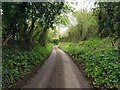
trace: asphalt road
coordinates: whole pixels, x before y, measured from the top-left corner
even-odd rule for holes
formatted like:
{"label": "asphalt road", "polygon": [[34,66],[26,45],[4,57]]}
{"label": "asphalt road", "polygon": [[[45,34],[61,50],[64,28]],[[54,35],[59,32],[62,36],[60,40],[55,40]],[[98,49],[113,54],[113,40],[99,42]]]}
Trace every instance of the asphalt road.
{"label": "asphalt road", "polygon": [[33,76],[35,77],[32,77],[24,87],[25,88],[91,88],[91,87],[89,83],[83,75],[82,73],[72,60],[68,55],[56,46],[54,46],[51,54],[48,59],[41,67],[38,71],[36,75]]}

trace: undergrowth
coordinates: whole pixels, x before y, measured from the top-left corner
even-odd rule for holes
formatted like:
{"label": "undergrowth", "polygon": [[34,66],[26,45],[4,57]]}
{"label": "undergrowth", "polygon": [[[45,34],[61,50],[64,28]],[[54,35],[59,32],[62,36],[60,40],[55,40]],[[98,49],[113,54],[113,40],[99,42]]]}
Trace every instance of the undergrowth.
{"label": "undergrowth", "polygon": [[118,52],[117,48],[113,47],[109,39],[90,39],[86,41],[82,41],[77,43],[68,42],[64,43],[60,43],[59,46],[70,55],[75,59],[79,60],[81,63],[84,69],[84,73],[88,78],[92,78],[92,82],[94,86],[95,87],[100,88],[98,87],[107,88],[111,88],[118,87],[119,84],[120,86],[120,64],[118,60]]}
{"label": "undergrowth", "polygon": [[52,46],[50,43],[49,45],[48,45],[45,47],[39,46],[41,45],[36,45],[32,50],[28,51],[23,51],[19,49],[11,48],[7,49],[9,48],[3,48],[2,61],[2,87],[5,88],[10,88],[14,82],[15,83],[18,80],[25,75],[29,73],[30,69],[34,68],[34,67],[43,63],[46,57],[50,54]]}

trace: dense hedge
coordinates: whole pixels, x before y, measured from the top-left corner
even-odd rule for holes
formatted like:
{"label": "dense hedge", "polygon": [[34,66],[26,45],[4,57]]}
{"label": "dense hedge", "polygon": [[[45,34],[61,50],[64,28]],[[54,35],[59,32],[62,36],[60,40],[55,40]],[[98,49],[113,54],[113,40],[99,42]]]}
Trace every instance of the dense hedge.
{"label": "dense hedge", "polygon": [[120,64],[118,60],[117,51],[117,50],[114,46],[113,48],[109,39],[100,40],[102,39],[89,39],[91,40],[83,41],[82,41],[78,43],[73,43],[69,42],[65,43],[60,43],[59,46],[70,55],[74,58],[80,61],[82,65],[84,68],[84,72],[87,77],[92,78],[92,80],[94,87],[100,87],[109,88],[118,87],[118,86],[120,83]]}
{"label": "dense hedge", "polygon": [[14,82],[15,84],[15,81],[19,80],[19,78],[29,73],[30,69],[34,68],[35,66],[43,63],[46,57],[50,54],[52,46],[51,44],[47,45],[46,47],[42,47],[38,45],[36,47],[29,51],[23,51],[19,49],[13,49],[15,48],[7,49],[3,49],[2,64],[3,65],[2,70],[2,82],[3,88],[10,87]]}

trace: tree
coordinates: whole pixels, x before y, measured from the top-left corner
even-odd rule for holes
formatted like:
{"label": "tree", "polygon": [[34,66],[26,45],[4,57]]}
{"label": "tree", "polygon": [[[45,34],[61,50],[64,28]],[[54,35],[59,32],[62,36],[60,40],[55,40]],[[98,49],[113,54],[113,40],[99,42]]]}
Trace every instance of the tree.
{"label": "tree", "polygon": [[99,6],[95,9],[96,13],[97,17],[98,15],[98,27],[100,28],[98,28],[100,36],[102,37],[106,37],[110,35],[111,36],[118,36],[119,38],[120,34],[120,30],[118,29],[120,25],[120,20],[119,16],[120,14],[120,10],[117,8],[120,8],[120,2],[98,2],[97,4],[99,4],[96,6]]}
{"label": "tree", "polygon": [[[45,46],[45,39],[46,33],[48,28],[53,27],[54,20],[62,11],[62,7],[63,9],[64,3],[62,2],[28,2],[8,2],[4,2],[2,7],[3,11],[3,30],[3,45],[13,45],[13,43],[19,44],[22,49],[24,49],[29,50],[33,44],[33,43],[35,40],[34,36],[39,35],[39,43],[44,46]],[[42,27],[39,29],[37,28]]]}
{"label": "tree", "polygon": [[80,11],[82,10],[78,11],[73,14],[77,20],[77,25],[75,26],[70,26],[68,30],[69,34],[68,34],[71,39],[71,40],[76,42],[81,40],[85,40],[91,37],[95,37],[95,36],[97,32],[97,25],[96,21],[97,23],[95,16],[94,17],[92,13],[94,12],[90,11],[89,12],[87,11]]}

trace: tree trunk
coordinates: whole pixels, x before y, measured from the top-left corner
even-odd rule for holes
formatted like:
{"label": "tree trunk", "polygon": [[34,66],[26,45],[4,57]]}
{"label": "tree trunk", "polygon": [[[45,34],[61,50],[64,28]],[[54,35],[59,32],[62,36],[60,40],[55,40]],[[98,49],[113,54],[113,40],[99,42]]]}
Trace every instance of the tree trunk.
{"label": "tree trunk", "polygon": [[101,33],[102,31],[102,27],[101,22],[102,18],[101,11],[100,9],[98,16],[98,34],[101,38],[102,37]]}
{"label": "tree trunk", "polygon": [[39,41],[40,45],[45,46],[46,42],[45,40],[46,38],[46,34],[47,28],[44,28],[44,29],[39,38]]}

